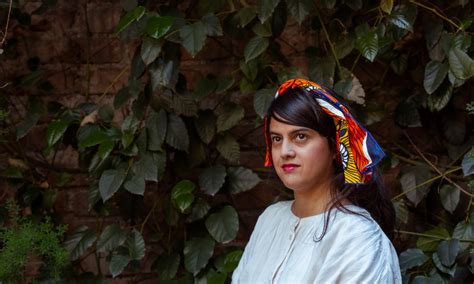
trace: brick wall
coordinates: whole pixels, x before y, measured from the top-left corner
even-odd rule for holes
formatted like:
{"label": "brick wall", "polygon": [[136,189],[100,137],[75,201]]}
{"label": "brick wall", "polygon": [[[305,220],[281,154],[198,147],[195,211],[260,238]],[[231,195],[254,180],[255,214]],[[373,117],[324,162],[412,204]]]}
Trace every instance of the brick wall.
{"label": "brick wall", "polygon": [[[45,93],[33,90],[29,93],[19,91],[13,99],[16,108],[21,112],[25,112],[24,106],[29,95],[39,96],[45,101],[57,101],[69,108],[85,102],[87,93],[92,102],[112,103],[114,94],[126,83],[129,71],[123,72],[129,65],[137,43],[133,42],[126,44],[114,35],[113,31],[122,14],[122,8],[119,1],[93,0],[85,0],[71,1],[59,0],[56,6],[41,15],[32,15],[30,29],[15,25],[10,28],[9,41],[16,41],[18,57],[14,59],[7,58],[0,63],[0,80],[5,81],[29,73],[27,63],[29,58],[38,57],[40,62],[40,68],[45,71],[44,78],[51,82],[54,88],[51,92]],[[229,73],[238,67],[238,61],[231,56],[231,52],[242,54],[245,42],[230,42],[218,37],[217,39],[208,39],[204,50],[193,59],[183,48],[181,69],[191,89],[196,80],[208,74],[222,74]],[[62,221],[72,229],[79,225],[86,225],[92,228],[96,228],[96,215],[89,211],[88,197],[89,183],[86,174],[76,173],[69,184],[58,191],[54,210],[61,216]],[[232,197],[241,219],[241,225],[237,239],[229,245],[243,246],[248,239],[258,216],[266,206],[274,201],[279,192],[275,188],[276,181],[270,175],[261,177],[265,180],[253,190]],[[59,148],[53,167],[60,169],[79,169],[79,155],[71,146]],[[38,152],[45,146],[45,142],[34,137],[45,137],[45,121],[41,121],[27,136],[19,141],[29,153]],[[142,274],[126,273],[107,283],[126,283],[148,277],[153,258],[142,260]],[[244,150],[241,154],[242,165],[250,168],[261,167],[263,162],[263,152],[252,150]],[[254,118],[251,95],[244,97],[234,94],[245,107],[249,118],[244,121],[237,131],[243,133],[253,126]],[[293,55],[290,58],[297,67],[305,68],[303,50],[286,47],[283,51]],[[82,270],[97,273],[96,260],[92,254],[81,262]],[[263,147],[261,130],[257,130],[248,139],[248,144],[253,147]],[[287,30],[283,36],[291,43],[307,41],[307,37],[300,33],[292,34]],[[143,211],[149,210],[157,196],[152,189],[146,192]],[[104,219],[105,224],[124,223],[118,212],[112,212],[110,216]],[[24,8],[25,12],[33,11],[39,6],[39,2],[28,2]],[[104,256],[101,260],[101,272],[108,271]],[[53,173],[48,176],[50,184],[54,184],[57,175]],[[37,268],[34,264],[29,268],[30,274],[34,274]],[[153,244],[146,250],[154,250]]]}

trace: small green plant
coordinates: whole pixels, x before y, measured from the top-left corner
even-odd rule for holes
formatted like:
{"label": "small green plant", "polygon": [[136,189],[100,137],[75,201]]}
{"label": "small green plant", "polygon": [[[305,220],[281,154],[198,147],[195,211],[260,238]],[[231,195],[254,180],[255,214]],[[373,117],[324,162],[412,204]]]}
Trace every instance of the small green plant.
{"label": "small green plant", "polygon": [[0,282],[12,283],[24,278],[25,266],[32,257],[36,257],[43,262],[43,271],[46,277],[57,279],[59,278],[62,270],[69,262],[68,252],[61,245],[60,239],[64,234],[66,230],[66,225],[55,226],[49,217],[40,222],[36,222],[25,217],[20,217],[18,208],[14,202],[10,201],[7,205],[7,209],[11,217],[10,226],[2,228],[0,232],[0,240],[2,244],[0,251]]}

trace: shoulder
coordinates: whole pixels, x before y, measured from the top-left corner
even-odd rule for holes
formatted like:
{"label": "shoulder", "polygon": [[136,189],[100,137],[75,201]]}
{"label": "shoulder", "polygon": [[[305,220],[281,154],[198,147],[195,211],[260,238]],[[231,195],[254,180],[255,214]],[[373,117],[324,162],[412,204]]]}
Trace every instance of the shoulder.
{"label": "shoulder", "polygon": [[289,201],[280,201],[270,205],[259,215],[257,222],[256,227],[260,227],[264,224],[270,225],[271,223],[284,220],[289,217],[289,208],[291,205],[292,200],[287,200]]}

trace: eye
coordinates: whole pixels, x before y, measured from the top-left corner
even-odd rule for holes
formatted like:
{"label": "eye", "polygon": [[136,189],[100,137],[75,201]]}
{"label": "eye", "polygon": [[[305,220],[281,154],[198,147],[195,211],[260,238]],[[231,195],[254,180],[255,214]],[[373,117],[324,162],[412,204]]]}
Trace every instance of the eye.
{"label": "eye", "polygon": [[277,143],[281,141],[281,137],[277,136],[272,136],[271,139],[272,143]]}
{"label": "eye", "polygon": [[307,136],[305,134],[301,133],[300,133],[296,135],[297,140],[302,141],[306,140]]}

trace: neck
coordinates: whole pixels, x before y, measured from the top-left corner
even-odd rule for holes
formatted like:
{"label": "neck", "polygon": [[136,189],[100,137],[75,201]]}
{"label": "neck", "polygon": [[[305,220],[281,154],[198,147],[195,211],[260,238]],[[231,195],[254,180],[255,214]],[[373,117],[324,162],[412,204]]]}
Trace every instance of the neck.
{"label": "neck", "polygon": [[315,215],[326,211],[329,207],[331,199],[330,192],[330,184],[328,181],[327,183],[319,185],[315,188],[308,190],[294,191],[294,199],[293,206],[292,210],[295,215],[299,217],[305,217]]}

